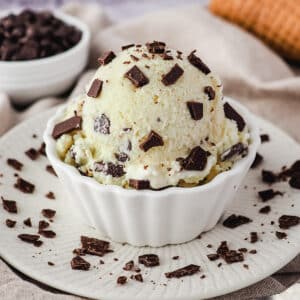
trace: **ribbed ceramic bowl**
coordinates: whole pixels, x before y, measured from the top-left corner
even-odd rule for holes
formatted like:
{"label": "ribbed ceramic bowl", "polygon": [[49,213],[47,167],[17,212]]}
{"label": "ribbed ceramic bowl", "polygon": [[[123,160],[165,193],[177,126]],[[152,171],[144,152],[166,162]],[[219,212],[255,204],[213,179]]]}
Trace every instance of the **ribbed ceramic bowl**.
{"label": "ribbed ceramic bowl", "polygon": [[255,118],[245,107],[230,99],[226,99],[244,118],[249,126],[251,139],[248,155],[235,163],[232,169],[219,174],[210,182],[204,185],[190,188],[171,187],[161,191],[125,189],[119,186],[111,185],[102,185],[92,178],[83,176],[73,167],[61,161],[56,153],[56,142],[51,136],[54,125],[61,120],[64,107],[59,109],[54,117],[49,120],[44,135],[47,155],[68,194],[68,207],[66,213],[78,216],[86,223],[96,228],[113,241],[124,242],[138,246],[151,246],[156,247],[168,244],[177,244],[186,242],[195,238],[202,232],[210,230],[214,227],[233,198],[237,189],[244,178],[252,163],[260,143],[259,131],[257,127]]}
{"label": "ribbed ceramic bowl", "polygon": [[[66,23],[74,26],[82,32],[82,38],[75,46],[59,54],[44,58],[24,61],[0,61],[0,68],[1,72],[0,79],[0,90],[6,93],[10,96],[14,103],[21,104],[25,104],[31,102],[40,97],[59,95],[69,89],[86,65],[88,57],[90,40],[90,32],[87,26],[78,19],[57,11],[52,13],[58,18],[62,20]],[[7,15],[8,12],[4,12],[0,17]]]}

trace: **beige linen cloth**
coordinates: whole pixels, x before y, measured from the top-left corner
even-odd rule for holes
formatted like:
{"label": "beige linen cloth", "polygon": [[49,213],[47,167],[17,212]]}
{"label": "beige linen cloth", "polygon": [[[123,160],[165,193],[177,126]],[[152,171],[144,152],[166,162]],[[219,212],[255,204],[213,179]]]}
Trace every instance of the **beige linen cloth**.
{"label": "beige linen cloth", "polygon": [[[284,61],[253,36],[236,27],[213,16],[200,5],[179,8],[148,15],[140,18],[114,25],[109,24],[106,19],[101,7],[72,4],[63,8],[66,12],[78,16],[90,26],[93,35],[90,66],[95,67],[96,59],[102,52],[108,49],[118,51],[120,46],[131,42],[142,43],[153,39],[165,41],[169,46],[188,52],[194,49],[198,49],[198,55],[222,78],[225,94],[233,97],[244,103],[254,112],[270,120],[282,128],[300,142],[300,79]],[[0,259],[0,299],[12,300],[17,299],[48,299],[59,300],[76,299],[77,297],[57,292],[33,281],[12,270]],[[300,278],[300,255],[287,266],[274,275],[252,286],[216,299],[253,299],[280,293]],[[62,99],[47,98],[35,103],[22,113],[17,113],[10,107],[8,97],[0,93],[0,134],[15,124],[61,102]],[[70,98],[75,94],[81,92],[92,73],[87,71],[82,77]]]}

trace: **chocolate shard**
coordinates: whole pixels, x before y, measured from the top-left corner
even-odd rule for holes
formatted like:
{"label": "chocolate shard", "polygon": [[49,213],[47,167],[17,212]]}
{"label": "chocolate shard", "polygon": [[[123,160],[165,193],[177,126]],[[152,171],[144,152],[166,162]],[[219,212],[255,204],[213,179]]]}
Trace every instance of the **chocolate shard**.
{"label": "chocolate shard", "polygon": [[55,194],[51,191],[50,191],[44,196],[47,197],[49,199],[54,200],[55,198]]}
{"label": "chocolate shard", "polygon": [[32,225],[31,218],[28,218],[23,221],[24,225],[29,226],[27,227],[32,227]]}
{"label": "chocolate shard", "polygon": [[158,255],[154,254],[145,254],[138,257],[138,262],[146,267],[151,267],[158,266],[160,264]]}
{"label": "chocolate shard", "polygon": [[43,220],[41,220],[40,222],[39,220],[38,230],[41,231],[49,227],[51,225],[49,223]]}
{"label": "chocolate shard", "polygon": [[56,213],[56,211],[51,209],[42,209],[42,210],[41,212],[44,217],[50,219],[54,217]]}
{"label": "chocolate shard", "polygon": [[124,77],[130,80],[135,87],[141,87],[149,83],[149,80],[143,72],[135,65],[129,70],[129,71],[125,73]]}
{"label": "chocolate shard", "polygon": [[56,237],[56,233],[54,231],[50,230],[39,230],[39,234],[45,237],[46,238],[54,238]]}
{"label": "chocolate shard", "polygon": [[292,215],[283,215],[279,218],[278,223],[279,221],[279,227],[282,229],[289,229],[291,227],[298,225],[300,222],[300,217]]}
{"label": "chocolate shard", "polygon": [[7,160],[7,164],[13,168],[18,171],[21,171],[23,167],[23,164],[19,161],[15,159],[11,158],[8,158]]}
{"label": "chocolate shard", "polygon": [[130,278],[135,280],[139,282],[143,282],[143,278],[141,274],[134,274],[136,275],[131,275]]}
{"label": "chocolate shard", "polygon": [[260,136],[262,144],[263,143],[271,141],[270,140],[269,135],[267,134],[262,134]]}
{"label": "chocolate shard", "polygon": [[146,189],[150,189],[150,181],[146,180],[129,179],[129,186],[135,189],[140,190]]}
{"label": "chocolate shard", "polygon": [[134,261],[132,260],[128,262],[127,262],[123,268],[123,270],[127,271],[131,271],[134,270]]}
{"label": "chocolate shard", "polygon": [[240,143],[238,143],[234,145],[230,148],[224,151],[221,155],[221,161],[224,161],[236,158],[238,156],[242,156],[246,155],[248,151],[248,147],[243,144],[239,142]]}
{"label": "chocolate shard", "polygon": [[211,72],[207,65],[198,57],[195,54],[196,50],[195,50],[191,52],[188,57],[188,61],[195,67],[202,72],[207,75],[208,74]]}
{"label": "chocolate shard", "polygon": [[242,252],[238,252],[234,250],[229,250],[228,253],[227,251],[223,257],[226,262],[226,263],[230,264],[238,262],[240,262],[244,261],[244,256]]}
{"label": "chocolate shard", "polygon": [[103,113],[100,117],[96,117],[96,119],[94,121],[94,131],[99,133],[106,134],[110,134],[110,119],[104,114]]}
{"label": "chocolate shard", "polygon": [[278,179],[276,175],[277,174],[275,174],[271,171],[266,170],[262,170],[262,181],[266,183],[271,183],[269,184],[275,183]]}
{"label": "chocolate shard", "polygon": [[264,202],[268,201],[272,199],[277,195],[281,195],[282,197],[283,193],[279,191],[275,191],[272,189],[266,189],[268,190],[259,191],[258,194],[261,200]]}
{"label": "chocolate shard", "polygon": [[6,222],[6,226],[9,228],[11,228],[15,227],[15,226],[17,222],[15,220],[7,219],[6,218],[5,224]]}
{"label": "chocolate shard", "polygon": [[121,49],[122,51],[130,48],[135,46],[135,44],[127,44],[129,45],[125,45],[121,47]]}
{"label": "chocolate shard", "polygon": [[238,130],[242,132],[246,125],[246,124],[244,120],[240,114],[236,112],[230,104],[226,102],[224,105],[224,111],[226,118],[235,121],[237,124]]}
{"label": "chocolate shard", "polygon": [[38,151],[40,154],[41,155],[46,156],[45,148],[46,146],[44,142],[42,142],[40,148],[39,147]]}
{"label": "chocolate shard", "polygon": [[180,278],[186,276],[190,276],[195,274],[199,272],[200,270],[200,266],[192,264],[189,265],[171,272],[165,273],[165,276],[168,278]]}
{"label": "chocolate shard", "polygon": [[85,260],[81,257],[79,256],[74,257],[71,261],[71,268],[74,270],[82,270],[86,271],[90,269],[90,263]]}
{"label": "chocolate shard", "polygon": [[263,214],[267,214],[271,211],[271,207],[268,205],[263,207],[259,210],[259,213]]}
{"label": "chocolate shard", "polygon": [[162,77],[162,81],[165,86],[168,86],[173,84],[183,75],[184,71],[177,63],[171,68],[171,70]]}
{"label": "chocolate shard", "polygon": [[210,86],[205,86],[204,89],[204,93],[208,95],[208,99],[210,100],[214,100],[215,98],[215,93],[214,89]]}
{"label": "chocolate shard", "polygon": [[228,217],[228,218],[223,221],[223,226],[232,229],[242,225],[245,224],[252,222],[252,220],[246,216],[233,214]]}
{"label": "chocolate shard", "polygon": [[144,141],[140,144],[140,148],[145,152],[146,152],[150,149],[154,147],[161,146],[165,145],[164,144],[162,137],[157,133],[155,131],[151,130],[151,131],[146,138],[145,136],[143,140]]}
{"label": "chocolate shard", "polygon": [[182,159],[179,160],[181,165],[183,169],[188,170],[196,170],[201,171],[205,169],[207,163],[207,159],[208,153],[199,146],[193,148],[190,153],[186,158]]}
{"label": "chocolate shard", "polygon": [[93,238],[85,236],[81,236],[81,240],[82,248],[85,249],[86,253],[91,255],[102,256],[109,252],[111,252],[109,249],[110,243],[106,241]]}
{"label": "chocolate shard", "polygon": [[261,164],[263,160],[263,156],[258,153],[257,152],[254,160],[251,166],[251,169],[253,169],[257,167]]}
{"label": "chocolate shard", "polygon": [[217,254],[222,257],[228,252],[229,252],[229,248],[227,244],[227,241],[222,241],[220,244],[220,245],[217,250]]}
{"label": "chocolate shard", "polygon": [[36,247],[38,247],[42,246],[43,242],[44,241],[38,240],[36,241],[32,244]]}
{"label": "chocolate shard", "polygon": [[40,236],[39,235],[27,234],[20,234],[19,233],[18,238],[25,242],[33,244],[34,243],[39,240]]}
{"label": "chocolate shard", "polygon": [[55,139],[59,138],[62,135],[66,133],[68,133],[74,130],[80,130],[81,128],[82,118],[79,116],[74,116],[66,120],[55,125],[55,126],[52,133],[52,137]]}
{"label": "chocolate shard", "polygon": [[21,192],[30,194],[34,192],[35,188],[34,184],[31,183],[25,180],[18,176],[17,181],[14,185],[14,187],[20,190]]}
{"label": "chocolate shard", "polygon": [[98,79],[94,79],[91,85],[87,94],[90,97],[96,98],[100,95],[103,85],[103,81]]}
{"label": "chocolate shard", "polygon": [[155,54],[160,54],[165,52],[165,50],[166,44],[163,42],[158,41],[154,41],[151,43],[146,43],[146,46],[149,52]]}
{"label": "chocolate shard", "polygon": [[298,189],[300,189],[300,172],[299,172],[297,173],[296,173],[291,177],[289,181],[289,185],[293,188]]}
{"label": "chocolate shard", "polygon": [[99,59],[98,57],[98,61],[100,65],[106,65],[112,61],[116,56],[114,52],[112,51],[111,51],[104,53]]}
{"label": "chocolate shard", "polygon": [[256,232],[250,232],[250,243],[256,243],[258,240],[258,233]]}
{"label": "chocolate shard", "polygon": [[47,165],[46,167],[46,171],[57,177],[57,175],[54,169],[51,165]]}
{"label": "chocolate shard", "polygon": [[7,200],[5,199],[1,196],[3,208],[10,213],[17,213],[17,205],[16,201],[12,200]]}
{"label": "chocolate shard", "polygon": [[39,151],[33,148],[31,148],[26,151],[25,152],[26,155],[32,160],[36,160],[39,156],[40,155]]}
{"label": "chocolate shard", "polygon": [[214,261],[220,258],[219,254],[215,253],[211,253],[213,254],[208,254],[207,256],[210,261]]}
{"label": "chocolate shard", "polygon": [[287,238],[287,234],[284,232],[282,232],[276,231],[275,234],[278,239],[286,239]]}
{"label": "chocolate shard", "polygon": [[127,283],[127,277],[125,276],[119,276],[117,279],[117,284],[123,285]]}
{"label": "chocolate shard", "polygon": [[203,103],[196,102],[192,101],[188,101],[187,104],[188,109],[190,113],[192,119],[197,120],[201,120],[203,117]]}
{"label": "chocolate shard", "polygon": [[111,162],[109,162],[105,163],[101,161],[99,162],[95,162],[94,165],[94,170],[97,172],[101,172],[107,175],[111,175],[113,177],[121,177],[125,175],[126,174],[124,170],[124,165],[119,164],[115,164]]}

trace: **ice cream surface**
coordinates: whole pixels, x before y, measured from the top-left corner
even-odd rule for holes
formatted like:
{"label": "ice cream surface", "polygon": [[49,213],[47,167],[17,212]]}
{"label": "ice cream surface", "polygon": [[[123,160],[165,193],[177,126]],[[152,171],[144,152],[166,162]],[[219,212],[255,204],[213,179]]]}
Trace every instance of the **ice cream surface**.
{"label": "ice cream surface", "polygon": [[112,184],[139,189],[149,188],[158,189],[170,186],[193,186],[207,182],[219,173],[232,167],[235,161],[246,154],[249,137],[247,125],[242,117],[230,104],[223,101],[222,85],[218,77],[214,75],[194,51],[187,55],[169,48],[162,42],[152,42],[145,45],[130,45],[122,47],[122,51],[116,55],[111,50],[99,59],[101,65],[88,85],[86,94],[71,102],[67,107],[61,123],[57,124],[53,131],[53,136],[57,141],[57,153],[63,161],[76,167],[82,174],[92,177],[103,184]]}

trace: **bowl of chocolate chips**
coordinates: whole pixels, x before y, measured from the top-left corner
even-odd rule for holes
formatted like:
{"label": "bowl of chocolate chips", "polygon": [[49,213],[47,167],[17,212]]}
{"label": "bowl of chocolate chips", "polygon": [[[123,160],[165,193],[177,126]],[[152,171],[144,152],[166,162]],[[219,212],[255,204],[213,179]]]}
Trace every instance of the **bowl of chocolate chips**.
{"label": "bowl of chocolate chips", "polygon": [[21,104],[29,103],[39,98],[51,95],[59,95],[68,90],[85,67],[87,62],[89,49],[90,37],[90,33],[88,27],[82,22],[76,18],[57,11],[53,12],[47,11],[35,11],[27,9],[16,13],[11,13],[0,16],[0,68],[1,72],[0,81],[0,90],[8,94],[14,103]]}

